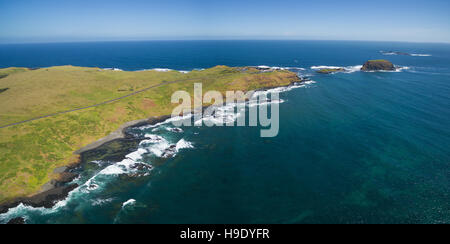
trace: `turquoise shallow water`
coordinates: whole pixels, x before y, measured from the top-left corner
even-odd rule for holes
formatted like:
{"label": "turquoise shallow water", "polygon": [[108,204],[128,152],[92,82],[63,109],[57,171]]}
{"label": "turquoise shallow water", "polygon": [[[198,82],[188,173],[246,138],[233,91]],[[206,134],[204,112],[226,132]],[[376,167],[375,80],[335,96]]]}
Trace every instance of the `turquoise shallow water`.
{"label": "turquoise shallow water", "polygon": [[[0,216],[1,223],[18,216],[25,216],[28,223],[450,223],[450,45],[434,44],[347,42],[278,41],[194,41],[190,42],[156,42],[10,45],[0,46],[0,66],[17,66],[38,67],[66,64],[86,66],[113,67],[129,70],[152,68],[165,68],[188,70],[223,64],[234,66],[261,65],[305,68],[298,74],[310,76],[314,82],[280,94],[280,134],[274,138],[259,138],[259,127],[182,127],[183,133],[166,130],[174,126],[167,124],[154,128],[139,128],[131,131],[138,139],[125,145],[110,145],[108,153],[100,150],[89,157],[78,182],[85,185],[74,191],[67,200],[48,210],[20,206]],[[374,58],[387,58],[395,64],[406,68],[399,72],[373,73],[352,72],[328,75],[316,75],[310,66],[355,66]],[[175,143],[179,149],[175,157],[164,159],[158,157],[159,149]],[[149,170],[135,171],[126,167],[130,161],[122,160],[124,155],[151,166]],[[385,56],[380,53],[381,49],[431,55],[427,56]],[[112,157],[107,157],[113,150],[120,151]],[[147,149],[146,153],[133,153],[139,149]],[[141,143],[146,134],[149,141]]]}

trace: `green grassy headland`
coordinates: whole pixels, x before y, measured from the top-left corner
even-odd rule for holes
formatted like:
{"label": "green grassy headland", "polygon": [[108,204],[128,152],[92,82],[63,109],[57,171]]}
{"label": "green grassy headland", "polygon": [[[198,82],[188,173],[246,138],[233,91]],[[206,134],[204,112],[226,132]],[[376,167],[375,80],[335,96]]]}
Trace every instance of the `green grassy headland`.
{"label": "green grassy headland", "polygon": [[26,120],[101,103],[113,99],[156,85],[162,85],[117,101],[86,109],[48,117],[0,129],[0,204],[18,197],[29,196],[38,193],[44,183],[59,177],[52,172],[57,167],[70,165],[78,162],[79,156],[74,154],[75,151],[106,136],[127,122],[157,116],[170,114],[176,105],[170,102],[173,91],[184,90],[193,94],[194,83],[202,83],[204,92],[211,90],[223,92],[230,90],[240,90],[247,91],[266,87],[285,86],[298,79],[294,73],[287,71],[275,71],[262,73],[253,68],[244,69],[219,66],[201,71],[193,71],[186,74],[175,71],[166,72],[148,71],[136,71],[132,72],[68,66],[59,66],[32,70],[24,68],[14,68],[0,69],[0,127]]}

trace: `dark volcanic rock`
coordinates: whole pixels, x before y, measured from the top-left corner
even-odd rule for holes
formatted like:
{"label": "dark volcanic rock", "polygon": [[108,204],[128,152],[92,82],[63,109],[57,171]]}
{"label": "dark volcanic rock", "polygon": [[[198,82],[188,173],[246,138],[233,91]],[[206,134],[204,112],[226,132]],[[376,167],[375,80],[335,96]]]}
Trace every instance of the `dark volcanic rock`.
{"label": "dark volcanic rock", "polygon": [[176,152],[176,145],[171,145],[169,148],[165,149],[162,155],[163,158],[169,158],[173,156]]}
{"label": "dark volcanic rock", "polygon": [[365,63],[361,69],[361,71],[392,71],[396,70],[394,65],[389,61],[385,60],[370,60]]}
{"label": "dark volcanic rock", "polygon": [[135,169],[141,171],[147,170],[151,170],[152,168],[151,166],[143,163],[137,163],[135,164],[130,167],[131,169]]}
{"label": "dark volcanic rock", "polygon": [[14,202],[10,201],[11,202],[4,203],[0,205],[0,214],[2,214],[7,213],[10,208],[13,208],[19,205],[21,200],[23,199],[16,199]]}
{"label": "dark volcanic rock", "polygon": [[20,225],[25,224],[25,219],[21,217],[16,218],[12,219],[6,224],[11,225]]}
{"label": "dark volcanic rock", "polygon": [[57,187],[62,186],[67,183],[71,182],[78,177],[78,174],[70,172],[63,172],[65,173],[61,173],[59,177],[58,182],[56,185]]}
{"label": "dark volcanic rock", "polygon": [[182,133],[184,131],[180,128],[169,128],[168,130],[172,132],[178,133]]}
{"label": "dark volcanic rock", "polygon": [[23,204],[28,205],[34,207],[39,207],[52,208],[55,204],[56,202],[64,199],[68,196],[69,192],[73,190],[79,186],[77,184],[73,184],[71,185],[58,187],[56,188],[42,193],[31,197],[21,201]]}
{"label": "dark volcanic rock", "polygon": [[25,198],[21,198],[17,199],[13,202],[11,202],[0,205],[0,214],[5,213],[11,208],[17,207],[21,202],[25,205],[37,208],[40,207],[48,208],[52,208],[57,202],[66,198],[71,191],[78,187],[77,183],[65,186],[62,186],[52,189],[46,191],[31,197]]}

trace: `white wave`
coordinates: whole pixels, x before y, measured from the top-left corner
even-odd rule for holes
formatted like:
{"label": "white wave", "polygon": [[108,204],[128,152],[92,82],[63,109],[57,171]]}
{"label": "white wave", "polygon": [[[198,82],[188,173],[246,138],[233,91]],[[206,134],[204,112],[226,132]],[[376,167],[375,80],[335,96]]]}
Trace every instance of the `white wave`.
{"label": "white wave", "polygon": [[271,66],[264,65],[261,65],[257,66],[252,66],[258,69],[267,70],[305,70],[304,68],[298,67],[287,67]]}
{"label": "white wave", "polygon": [[117,175],[124,174],[125,172],[123,168],[117,165],[111,165],[100,171],[99,175]]}
{"label": "white wave", "polygon": [[411,53],[411,54],[403,52],[390,51],[388,52],[384,51],[380,51],[381,54],[384,55],[392,56],[393,55],[400,55],[409,56],[424,57],[428,57],[433,55],[427,54],[419,54]]}
{"label": "white wave", "polygon": [[379,72],[384,73],[397,73],[401,72],[405,70],[409,70],[411,68],[407,66],[397,66],[396,65],[395,70],[378,70],[366,71],[364,72],[371,73],[375,73]]}
{"label": "white wave", "polygon": [[352,73],[360,71],[363,66],[361,65],[357,65],[353,66],[348,66],[344,67],[336,66],[313,66],[310,68],[314,70],[329,69],[344,69],[343,73]]}
{"label": "white wave", "polygon": [[151,69],[151,70],[159,72],[166,72],[175,71],[185,74],[189,73],[192,71],[180,70],[175,70],[167,68],[153,68],[155,69]]}
{"label": "white wave", "polygon": [[126,158],[120,162],[114,164],[109,166],[102,170],[100,172],[85,183],[85,186],[88,186],[93,183],[91,182],[96,176],[101,175],[117,175],[129,173],[134,171],[130,168],[140,161],[143,157],[143,155],[149,153],[145,148],[138,148],[136,151],[129,154],[125,156]]}
{"label": "white wave", "polygon": [[[132,167],[140,162],[138,160],[142,159],[142,155],[148,153],[148,151],[142,148],[140,148],[134,152],[127,155],[125,159],[120,162],[110,165],[105,168],[96,174],[88,180],[82,185],[70,193],[71,194],[78,192],[86,193],[90,193],[92,191],[100,189],[105,183],[105,181],[108,181],[108,179],[100,176],[114,176],[131,173],[138,171],[138,169]],[[151,165],[148,165],[148,168],[151,169]]]}
{"label": "white wave", "polygon": [[160,72],[166,72],[175,71],[185,74],[189,73],[192,71],[180,70],[175,70],[167,68],[154,68],[149,70]]}
{"label": "white wave", "polygon": [[[199,126],[203,124],[203,122],[210,124],[218,125],[222,125],[230,123],[234,123],[238,118],[244,115],[245,111],[245,107],[252,107],[264,105],[276,104],[280,104],[286,101],[281,99],[277,99],[271,100],[266,97],[265,100],[261,100],[260,96],[267,95],[273,93],[280,93],[289,91],[293,89],[304,87],[310,84],[314,84],[316,82],[311,80],[306,82],[296,84],[286,87],[280,87],[262,91],[257,91],[253,93],[249,101],[244,102],[228,103],[216,108],[214,114],[202,118],[194,122],[194,125]],[[236,107],[238,107],[239,111],[235,111]]]}
{"label": "white wave", "polygon": [[25,205],[21,203],[19,205],[13,208],[10,208],[7,213],[0,214],[0,222],[2,223],[6,223],[13,218],[22,217],[26,220],[27,218],[28,213],[33,213],[46,214],[54,212],[54,210],[52,209],[47,209],[42,207],[40,208],[34,208],[30,206]]}
{"label": "white wave", "polygon": [[[69,196],[74,193],[79,192],[87,194],[93,191],[101,188],[109,179],[101,176],[114,176],[131,173],[140,170],[132,167],[138,164],[140,159],[142,159],[142,155],[148,153],[148,151],[142,148],[140,148],[134,152],[127,155],[125,159],[120,162],[110,165],[105,168],[96,174],[88,180],[82,185],[70,193]],[[150,169],[152,168],[149,164],[148,167]],[[69,199],[70,197],[66,198]]]}
{"label": "white wave", "polygon": [[162,122],[151,125],[147,125],[139,127],[139,129],[143,130],[146,129],[155,128],[165,124],[171,123],[177,121],[185,120],[190,118],[194,115],[190,114],[188,114],[186,115],[173,117],[169,118]]}
{"label": "white wave", "polygon": [[382,54],[388,56],[397,55],[397,53],[393,52],[385,52],[381,51]]}
{"label": "white wave", "polygon": [[300,83],[298,83],[285,87],[281,87],[265,90],[261,91],[257,91],[253,93],[252,98],[254,98],[258,97],[262,95],[266,95],[272,93],[280,93],[290,91],[294,89],[299,88],[305,87],[308,85],[310,85],[316,83],[315,81],[311,80]]}
{"label": "white wave", "polygon": [[245,106],[245,102],[239,102],[237,103],[228,103],[223,105],[219,107],[216,107],[213,115],[204,116],[200,119],[194,122],[194,125],[199,126],[203,124],[203,122],[207,122],[208,124],[221,125],[227,124],[230,123],[234,123],[239,116],[241,116],[241,114],[239,113],[235,113],[235,107],[239,104],[241,104]]}
{"label": "white wave", "polygon": [[258,65],[260,66],[256,66],[256,68],[263,69],[269,69],[272,67],[264,65]]}
{"label": "white wave", "polygon": [[140,146],[145,146],[148,151],[152,154],[158,157],[176,156],[175,155],[176,152],[171,152],[174,153],[169,155],[166,153],[168,153],[173,145],[163,137],[156,135],[145,135],[150,137],[152,137],[151,138],[147,140],[143,140],[140,144]]}
{"label": "white wave", "polygon": [[411,56],[422,57],[429,57],[433,55],[428,54],[411,54]]}
{"label": "white wave", "polygon": [[37,207],[37,208],[20,203],[19,205],[13,208],[10,208],[7,213],[0,214],[0,222],[11,219],[17,217],[23,217],[26,221],[27,219],[27,215],[30,213],[37,213],[43,215],[52,214],[56,212],[60,209],[66,206],[68,202],[72,199],[74,195],[79,192],[79,187],[68,193],[70,194],[63,200],[59,201],[58,200],[52,208]]}
{"label": "white wave", "polygon": [[172,69],[164,68],[156,68],[152,69],[153,71],[162,72],[167,72],[172,71]]}
{"label": "white wave", "polygon": [[303,70],[301,71],[307,70],[305,68],[297,67],[284,67],[284,69],[293,70]]}
{"label": "white wave", "polygon": [[314,70],[327,69],[337,69],[342,68],[344,67],[334,66],[313,66],[310,68]]}
{"label": "white wave", "polygon": [[140,145],[154,143],[160,142],[164,140],[164,138],[158,135],[148,134],[145,135],[146,140],[141,141],[140,144]]}
{"label": "white wave", "polygon": [[126,158],[120,162],[109,166],[99,172],[99,175],[118,175],[127,173],[131,171],[130,168],[134,165],[140,160],[142,159],[142,156],[148,152],[145,148],[140,148],[135,151],[127,155],[126,154]]}
{"label": "white wave", "polygon": [[346,70],[345,73],[351,73],[361,71],[361,68],[364,66],[362,65],[358,65],[354,66],[350,66],[343,68]]}
{"label": "white wave", "polygon": [[407,66],[398,66],[397,68],[396,66],[396,71],[394,72],[400,72],[404,70],[408,70],[411,68]]}
{"label": "white wave", "polygon": [[103,68],[103,70],[107,70],[118,71],[124,71],[122,69],[116,68]]}
{"label": "white wave", "polygon": [[[218,125],[222,125],[227,122],[224,122],[224,119],[220,118],[217,118],[213,116],[206,116],[208,117],[204,117],[194,122],[195,127],[196,126],[200,126],[203,125],[204,122],[209,124]],[[233,121],[230,122],[234,122],[234,119]]]}
{"label": "white wave", "polygon": [[379,52],[383,55],[390,56],[398,55],[409,56],[413,56],[410,54],[405,52],[395,51],[381,51]]}
{"label": "white wave", "polygon": [[256,66],[256,68],[266,70],[285,70],[285,68],[281,67],[273,66],[259,65],[260,66]]}
{"label": "white wave", "polygon": [[131,159],[131,160],[136,162],[137,161],[141,159],[142,159],[142,155],[148,152],[147,151],[147,150],[140,148],[138,150],[127,155],[126,154],[126,158]]}
{"label": "white wave", "polygon": [[[203,122],[208,122],[208,124],[222,125],[230,123],[234,123],[238,118],[244,115],[245,110],[246,109],[242,107],[251,107],[263,105],[276,104],[280,104],[285,101],[281,99],[271,100],[267,98],[263,101],[259,101],[261,96],[273,93],[280,93],[289,91],[298,88],[306,87],[317,82],[310,80],[301,83],[297,83],[290,86],[284,87],[279,87],[271,89],[261,91],[257,91],[253,93],[249,101],[243,102],[232,103],[228,103],[220,107],[215,108],[215,114],[204,117],[194,122],[195,126],[199,126],[203,124]],[[235,108],[239,105],[240,111],[235,111]]]}
{"label": "white wave", "polygon": [[107,199],[95,199],[91,200],[92,204],[92,206],[100,206],[111,202],[115,199],[113,198],[109,198]]}
{"label": "white wave", "polygon": [[193,144],[190,142],[183,139],[179,140],[176,144],[172,144],[168,141],[165,139],[158,142],[159,143],[154,143],[150,145],[148,145],[148,148],[149,152],[158,157],[167,158],[171,157],[175,157],[181,148],[182,149],[193,148]]}
{"label": "white wave", "polygon": [[172,132],[177,133],[181,133],[184,131],[180,128],[173,128],[169,127],[167,128],[166,129],[166,130]]}
{"label": "white wave", "polygon": [[133,205],[137,202],[136,201],[135,199],[129,199],[129,200],[125,202],[122,204],[122,208],[123,208],[129,205]]}
{"label": "white wave", "polygon": [[179,151],[181,149],[183,149],[194,148],[193,144],[190,142],[183,139],[181,139],[181,140],[177,142],[176,146],[176,150]]}
{"label": "white wave", "polygon": [[152,145],[148,148],[149,152],[153,154],[158,157],[162,157],[167,150],[168,149],[169,149],[171,145],[168,141],[164,139],[164,140],[161,141]]}
{"label": "white wave", "polygon": [[280,104],[285,102],[284,100],[280,99],[278,100],[271,100],[260,102],[256,100],[253,100],[249,101],[248,106],[248,107],[263,106],[273,104]]}

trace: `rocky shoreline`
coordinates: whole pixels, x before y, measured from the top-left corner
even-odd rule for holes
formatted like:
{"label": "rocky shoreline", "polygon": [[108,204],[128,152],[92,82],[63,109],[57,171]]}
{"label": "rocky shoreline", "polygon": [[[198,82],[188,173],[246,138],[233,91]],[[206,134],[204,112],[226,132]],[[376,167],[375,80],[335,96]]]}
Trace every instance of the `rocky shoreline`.
{"label": "rocky shoreline", "polygon": [[71,185],[57,187],[52,189],[27,198],[19,198],[12,202],[4,204],[0,206],[0,214],[6,213],[11,208],[17,207],[18,205],[22,204],[33,207],[37,208],[41,207],[48,208],[52,208],[57,202],[65,199],[71,191],[79,186],[76,184],[69,184]]}
{"label": "rocky shoreline", "polygon": [[[10,208],[14,208],[21,204],[37,208],[41,207],[48,208],[54,207],[57,202],[65,199],[71,191],[77,188],[78,184],[68,184],[80,175],[77,173],[73,173],[74,169],[78,168],[82,162],[80,159],[77,163],[70,166],[65,166],[55,169],[54,173],[59,174],[59,179],[54,179],[42,186],[42,191],[34,196],[18,198],[12,201],[0,205],[0,214],[6,213]],[[96,149],[108,143],[118,140],[126,139],[128,137],[125,131],[129,128],[160,123],[170,118],[170,114],[165,116],[153,117],[146,119],[128,122],[123,125],[117,130],[113,132],[109,135],[76,151],[73,153],[81,156],[88,152]]]}
{"label": "rocky shoreline", "polygon": [[[36,208],[42,207],[47,208],[51,208],[55,206],[57,202],[64,200],[68,196],[70,192],[77,188],[79,184],[68,184],[79,176],[79,174],[74,172],[76,168],[80,167],[84,160],[81,159],[86,154],[97,149],[106,144],[126,139],[132,137],[125,132],[130,128],[157,124],[165,121],[171,117],[171,115],[164,115],[155,117],[128,122],[119,127],[118,129],[107,136],[75,151],[73,154],[80,155],[80,159],[78,162],[70,166],[65,166],[55,169],[54,173],[59,174],[59,179],[51,181],[42,186],[42,191],[34,196],[18,198],[12,201],[0,205],[0,214],[7,213],[10,209],[22,204]],[[268,87],[255,90],[256,91],[264,91],[281,87],[287,87],[310,80],[307,78],[302,78],[298,77],[298,80],[293,81],[288,85],[284,86]],[[23,218],[16,218],[10,223],[23,223]],[[210,105],[201,107],[202,112],[209,107]]]}

